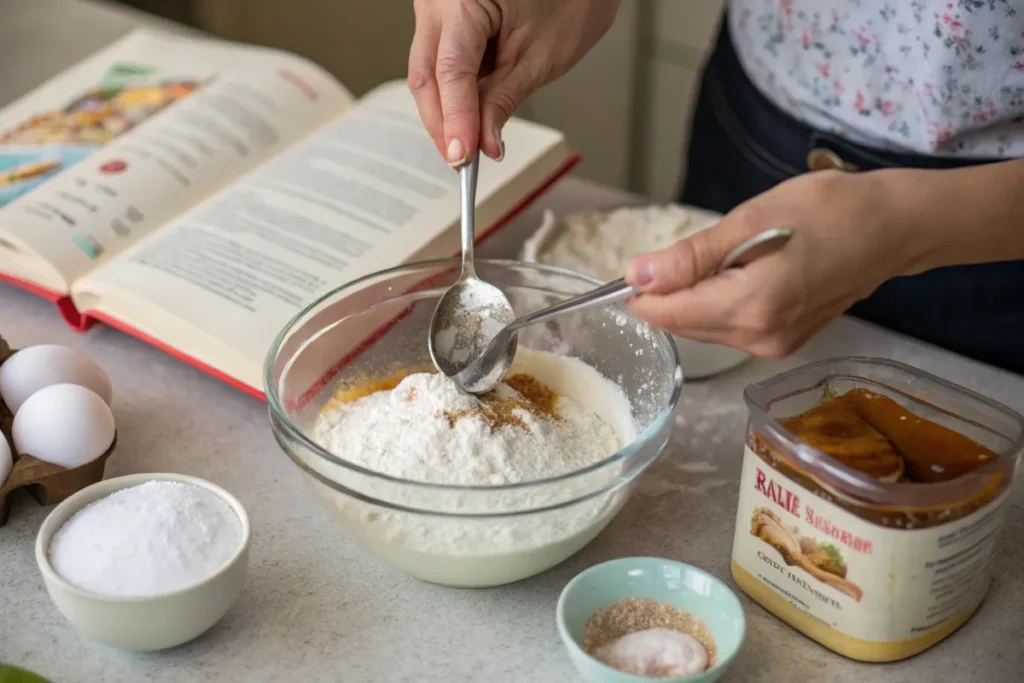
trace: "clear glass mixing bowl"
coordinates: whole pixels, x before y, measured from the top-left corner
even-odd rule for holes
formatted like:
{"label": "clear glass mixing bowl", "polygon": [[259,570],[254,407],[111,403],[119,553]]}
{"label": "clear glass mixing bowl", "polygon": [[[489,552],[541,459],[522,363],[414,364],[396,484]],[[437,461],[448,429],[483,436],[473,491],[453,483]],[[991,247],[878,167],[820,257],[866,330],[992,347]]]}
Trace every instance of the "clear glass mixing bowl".
{"label": "clear glass mixing bowl", "polygon": [[[458,276],[459,262],[450,260],[407,265],[366,276],[330,292],[298,314],[277,337],[264,366],[264,380],[273,431],[280,446],[300,469],[347,533],[387,563],[421,579],[446,585],[472,587],[499,585],[529,577],[561,562],[590,542],[623,507],[639,474],[660,454],[667,442],[683,379],[674,342],[665,334],[655,332],[617,306],[575,314],[522,331],[519,347],[576,356],[621,386],[630,403],[635,436],[622,450],[593,465],[555,478],[501,486],[449,486],[399,479],[366,469],[332,455],[312,440],[309,430],[320,410],[338,389],[403,372],[432,367],[426,343],[429,320],[439,298]],[[478,275],[503,290],[519,315],[591,289],[598,282],[570,271],[541,265],[507,261],[477,261]]]}

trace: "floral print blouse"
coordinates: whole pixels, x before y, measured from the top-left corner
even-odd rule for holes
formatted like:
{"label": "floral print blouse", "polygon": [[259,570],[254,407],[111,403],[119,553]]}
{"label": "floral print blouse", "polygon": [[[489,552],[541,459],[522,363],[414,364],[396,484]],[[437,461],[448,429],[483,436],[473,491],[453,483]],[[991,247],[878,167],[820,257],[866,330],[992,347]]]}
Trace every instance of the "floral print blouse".
{"label": "floral print blouse", "polygon": [[728,0],[730,31],[742,64],[755,85],[778,106],[814,128],[833,132],[855,142],[878,148],[931,155],[988,158],[1024,157],[1024,0]]}

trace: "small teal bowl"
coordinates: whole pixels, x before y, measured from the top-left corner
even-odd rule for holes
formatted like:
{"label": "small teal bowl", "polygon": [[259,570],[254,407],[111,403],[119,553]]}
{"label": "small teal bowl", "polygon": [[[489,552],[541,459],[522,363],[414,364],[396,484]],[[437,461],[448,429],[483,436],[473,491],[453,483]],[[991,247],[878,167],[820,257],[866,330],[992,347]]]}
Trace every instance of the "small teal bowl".
{"label": "small teal bowl", "polygon": [[[588,683],[676,683],[710,683],[719,679],[733,662],[741,647],[745,636],[745,615],[737,597],[722,581],[704,571],[683,563],[661,558],[622,558],[594,566],[580,573],[567,584],[559,598],[556,617],[559,633],[577,670]],[[582,647],[584,625],[593,613],[605,606],[630,597],[649,598],[687,612],[702,620],[707,626],[716,643],[717,657],[716,664],[699,675],[679,678],[655,678],[623,673],[604,664],[587,654]]]}

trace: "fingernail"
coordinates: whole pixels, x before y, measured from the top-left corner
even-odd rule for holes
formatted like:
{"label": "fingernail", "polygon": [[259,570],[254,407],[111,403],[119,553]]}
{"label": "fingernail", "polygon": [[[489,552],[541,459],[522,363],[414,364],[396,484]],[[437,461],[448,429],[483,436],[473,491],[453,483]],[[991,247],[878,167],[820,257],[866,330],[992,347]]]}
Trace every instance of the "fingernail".
{"label": "fingernail", "polygon": [[652,260],[647,257],[640,257],[633,260],[628,268],[627,279],[634,287],[642,288],[652,283],[654,279],[654,265]]}
{"label": "fingernail", "polygon": [[499,155],[495,159],[496,162],[500,162],[504,157],[504,143],[501,136],[501,128],[496,124],[492,129],[492,136],[495,141],[499,143]]}
{"label": "fingernail", "polygon": [[449,165],[455,168],[465,163],[466,159],[465,149],[460,139],[456,138],[450,141],[447,148],[446,158]]}

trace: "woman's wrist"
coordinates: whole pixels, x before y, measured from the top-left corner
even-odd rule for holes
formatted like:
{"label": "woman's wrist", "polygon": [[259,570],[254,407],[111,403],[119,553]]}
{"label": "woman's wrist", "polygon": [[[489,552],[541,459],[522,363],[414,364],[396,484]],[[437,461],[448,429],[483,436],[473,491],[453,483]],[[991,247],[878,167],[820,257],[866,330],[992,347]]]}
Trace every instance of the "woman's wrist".
{"label": "woman's wrist", "polygon": [[911,275],[944,266],[1024,259],[1024,159],[953,170],[889,169],[876,172],[883,188],[880,206],[885,215],[883,222],[888,230],[899,236],[895,243],[900,251],[899,270],[895,275]]}
{"label": "woman's wrist", "polygon": [[897,252],[894,256],[896,268],[892,276],[914,275],[942,265],[946,248],[939,243],[942,235],[936,232],[930,222],[933,202],[928,186],[934,172],[914,169],[887,169],[875,171],[881,192],[879,204],[871,209],[880,212],[882,229],[888,234],[890,248]]}

